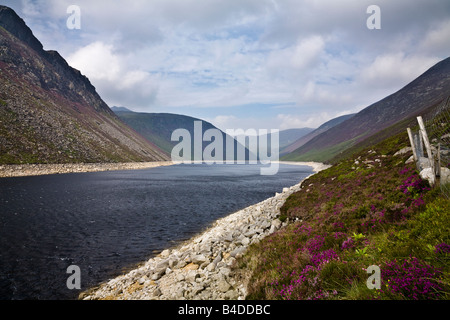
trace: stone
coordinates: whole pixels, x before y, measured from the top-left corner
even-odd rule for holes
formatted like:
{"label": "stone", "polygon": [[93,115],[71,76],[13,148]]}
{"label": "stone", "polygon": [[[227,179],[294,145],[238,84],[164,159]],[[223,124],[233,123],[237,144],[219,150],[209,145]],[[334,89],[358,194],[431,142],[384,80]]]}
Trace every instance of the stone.
{"label": "stone", "polygon": [[199,265],[192,263],[191,263],[187,265],[182,269],[185,270],[195,270],[199,269]]}
{"label": "stone", "polygon": [[206,288],[202,285],[195,285],[191,290],[191,294],[195,296],[196,295],[205,289]]}
{"label": "stone", "polygon": [[146,276],[142,277],[138,280],[139,285],[143,285],[148,279],[148,277]]}
{"label": "stone", "polygon": [[153,292],[153,296],[158,297],[162,295],[162,294],[159,288],[155,289]]}
{"label": "stone", "polygon": [[408,158],[405,162],[405,164],[409,164],[414,162],[414,156],[412,156]]}
{"label": "stone", "polygon": [[245,237],[239,242],[243,245],[246,246],[250,243],[250,242],[249,238]]}
{"label": "stone", "polygon": [[162,251],[160,255],[162,258],[166,258],[169,257],[169,256],[171,252],[169,249],[165,249],[167,250]]}
{"label": "stone", "polygon": [[282,222],[278,219],[276,219],[272,221],[271,226],[273,226],[275,230],[278,230],[281,226]]}
{"label": "stone", "polygon": [[160,279],[164,274],[166,269],[159,269],[161,270],[157,270],[151,277],[152,278],[150,279],[155,281]]}
{"label": "stone", "polygon": [[222,280],[220,281],[219,281],[217,286],[219,291],[223,292],[224,293],[228,291],[231,287],[231,286],[227,281],[223,280]]}
{"label": "stone", "polygon": [[227,300],[237,300],[239,296],[238,292],[235,290],[230,290],[225,293],[224,298]]}
{"label": "stone", "polygon": [[202,254],[200,255],[195,255],[191,257],[192,263],[200,265],[201,264],[207,261],[207,258]]}
{"label": "stone", "polygon": [[180,282],[185,280],[185,277],[183,273],[177,273],[176,277],[177,281],[178,281]]}
{"label": "stone", "polygon": [[406,147],[404,148],[403,148],[398,151],[394,154],[394,156],[398,156],[406,154],[409,152],[412,152],[412,148],[410,147]]}
{"label": "stone", "polygon": [[199,276],[200,278],[200,275],[195,271],[197,270],[189,270],[186,275],[185,278],[186,281],[192,283],[194,283]]}
{"label": "stone", "polygon": [[431,168],[424,168],[420,173],[420,177],[425,180],[429,180],[427,181],[431,184],[429,185],[434,185],[435,181],[435,179]]}
{"label": "stone", "polygon": [[156,269],[167,269],[165,268],[169,267],[169,259],[165,259],[161,261],[156,265]]}
{"label": "stone", "polygon": [[449,169],[445,167],[441,167],[440,170],[440,183],[442,184],[446,184],[450,183],[450,169]]}
{"label": "stone", "polygon": [[238,256],[243,254],[245,251],[246,250],[245,247],[241,246],[242,247],[239,247],[233,250],[230,254],[231,257],[238,257]]}

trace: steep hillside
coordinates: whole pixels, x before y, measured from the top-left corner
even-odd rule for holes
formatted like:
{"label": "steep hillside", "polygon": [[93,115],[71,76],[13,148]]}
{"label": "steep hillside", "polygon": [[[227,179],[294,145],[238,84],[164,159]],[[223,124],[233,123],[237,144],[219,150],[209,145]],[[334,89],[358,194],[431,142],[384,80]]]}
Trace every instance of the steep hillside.
{"label": "steep hillside", "polygon": [[[426,180],[421,179],[413,163],[406,163],[412,152],[398,153],[400,149],[409,146],[408,135],[403,132],[361,151],[304,181],[300,191],[291,195],[281,209],[281,220],[290,220],[290,225],[250,247],[245,256],[237,260],[242,273],[247,274],[247,299],[253,300],[448,300],[450,296],[450,267],[448,260],[450,253],[450,199],[439,187],[431,188]],[[367,282],[373,271],[369,272],[369,266],[375,266],[381,269],[378,288],[370,288]]]}
{"label": "steep hillside", "polygon": [[438,63],[412,82],[397,92],[370,106],[360,112],[353,117],[319,135],[291,153],[288,159],[299,161],[328,161],[345,150],[346,150],[371,137],[376,133],[401,122],[409,118],[420,115],[425,110],[440,103],[450,95],[450,57]]}
{"label": "steep hillside", "polygon": [[90,81],[77,70],[71,68],[63,58],[55,51],[44,51],[42,45],[25,23],[14,11],[7,7],[0,5],[0,164],[31,163],[109,162],[155,161],[167,160],[168,156],[161,150],[147,141],[117,118],[97,93]]}

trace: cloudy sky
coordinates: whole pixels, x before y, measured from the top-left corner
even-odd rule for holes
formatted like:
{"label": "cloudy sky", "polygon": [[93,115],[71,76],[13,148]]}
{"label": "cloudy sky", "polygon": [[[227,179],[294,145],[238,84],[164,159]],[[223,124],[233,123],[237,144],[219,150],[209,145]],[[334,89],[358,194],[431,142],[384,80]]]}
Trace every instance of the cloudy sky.
{"label": "cloudy sky", "polygon": [[[70,64],[88,77],[109,106],[124,106],[134,111],[179,113],[210,121],[221,129],[282,129],[318,126],[334,117],[358,111],[402,88],[437,62],[450,56],[450,1],[442,0],[178,0],[0,0],[0,3],[11,7],[24,19],[47,50],[57,50]],[[374,12],[367,12],[369,5],[377,5],[380,9],[381,29],[369,29],[366,24]],[[72,15],[67,10],[73,3],[80,8],[80,29],[69,29],[66,22]]]}

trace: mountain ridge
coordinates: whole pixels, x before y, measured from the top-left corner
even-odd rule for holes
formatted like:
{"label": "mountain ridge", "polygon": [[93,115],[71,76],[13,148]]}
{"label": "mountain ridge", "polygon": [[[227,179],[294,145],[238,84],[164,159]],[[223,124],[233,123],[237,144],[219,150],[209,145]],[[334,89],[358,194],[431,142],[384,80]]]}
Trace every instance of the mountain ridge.
{"label": "mountain ridge", "polygon": [[45,51],[39,41],[21,18],[11,8],[0,6],[0,92],[0,163],[7,164],[33,163],[118,162],[164,161],[169,159],[167,154],[149,142],[121,121],[101,98],[89,80],[80,71],[70,67],[63,57],[56,51]]}
{"label": "mountain ridge", "polygon": [[417,116],[428,108],[443,101],[446,97],[450,95],[450,58],[446,58],[430,68],[421,75],[399,90],[376,102],[367,107],[349,119],[322,133],[294,151],[289,154],[285,159],[300,161],[329,161],[334,157],[381,131],[390,127],[412,116]]}

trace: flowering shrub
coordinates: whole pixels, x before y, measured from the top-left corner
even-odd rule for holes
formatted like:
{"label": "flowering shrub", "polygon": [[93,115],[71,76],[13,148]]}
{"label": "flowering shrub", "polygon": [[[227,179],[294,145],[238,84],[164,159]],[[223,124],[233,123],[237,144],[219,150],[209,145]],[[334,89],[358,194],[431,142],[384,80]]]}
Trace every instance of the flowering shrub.
{"label": "flowering shrub", "polygon": [[[409,202],[415,207],[419,207],[425,203],[422,197],[423,193],[430,190],[428,183],[420,178],[415,172],[407,178],[399,188],[408,198]],[[404,170],[400,171],[404,173]]]}
{"label": "flowering shrub", "polygon": [[330,261],[328,260],[323,260],[317,265],[307,265],[297,274],[294,270],[291,274],[292,279],[288,285],[283,284],[280,289],[275,286],[279,283],[277,282],[271,284],[275,285],[274,294],[277,298],[285,300],[313,300],[328,299],[338,294],[336,290],[325,290],[322,286],[323,281],[320,276],[320,272],[324,266]]}
{"label": "flowering shrub", "polygon": [[348,239],[343,242],[341,247],[343,251],[344,250],[349,249],[353,249],[355,247],[355,243],[353,239],[354,238],[349,237]]}
{"label": "flowering shrub", "polygon": [[450,245],[449,245],[445,243],[442,243],[435,246],[435,253],[438,254],[449,254],[450,252]]}
{"label": "flowering shrub", "polygon": [[421,299],[435,299],[439,297],[439,292],[444,289],[439,285],[435,279],[438,279],[441,274],[440,270],[429,265],[424,264],[414,257],[407,259],[401,264],[395,260],[388,262],[382,269],[382,279],[386,292],[389,292],[407,299],[412,299],[416,300]]}

